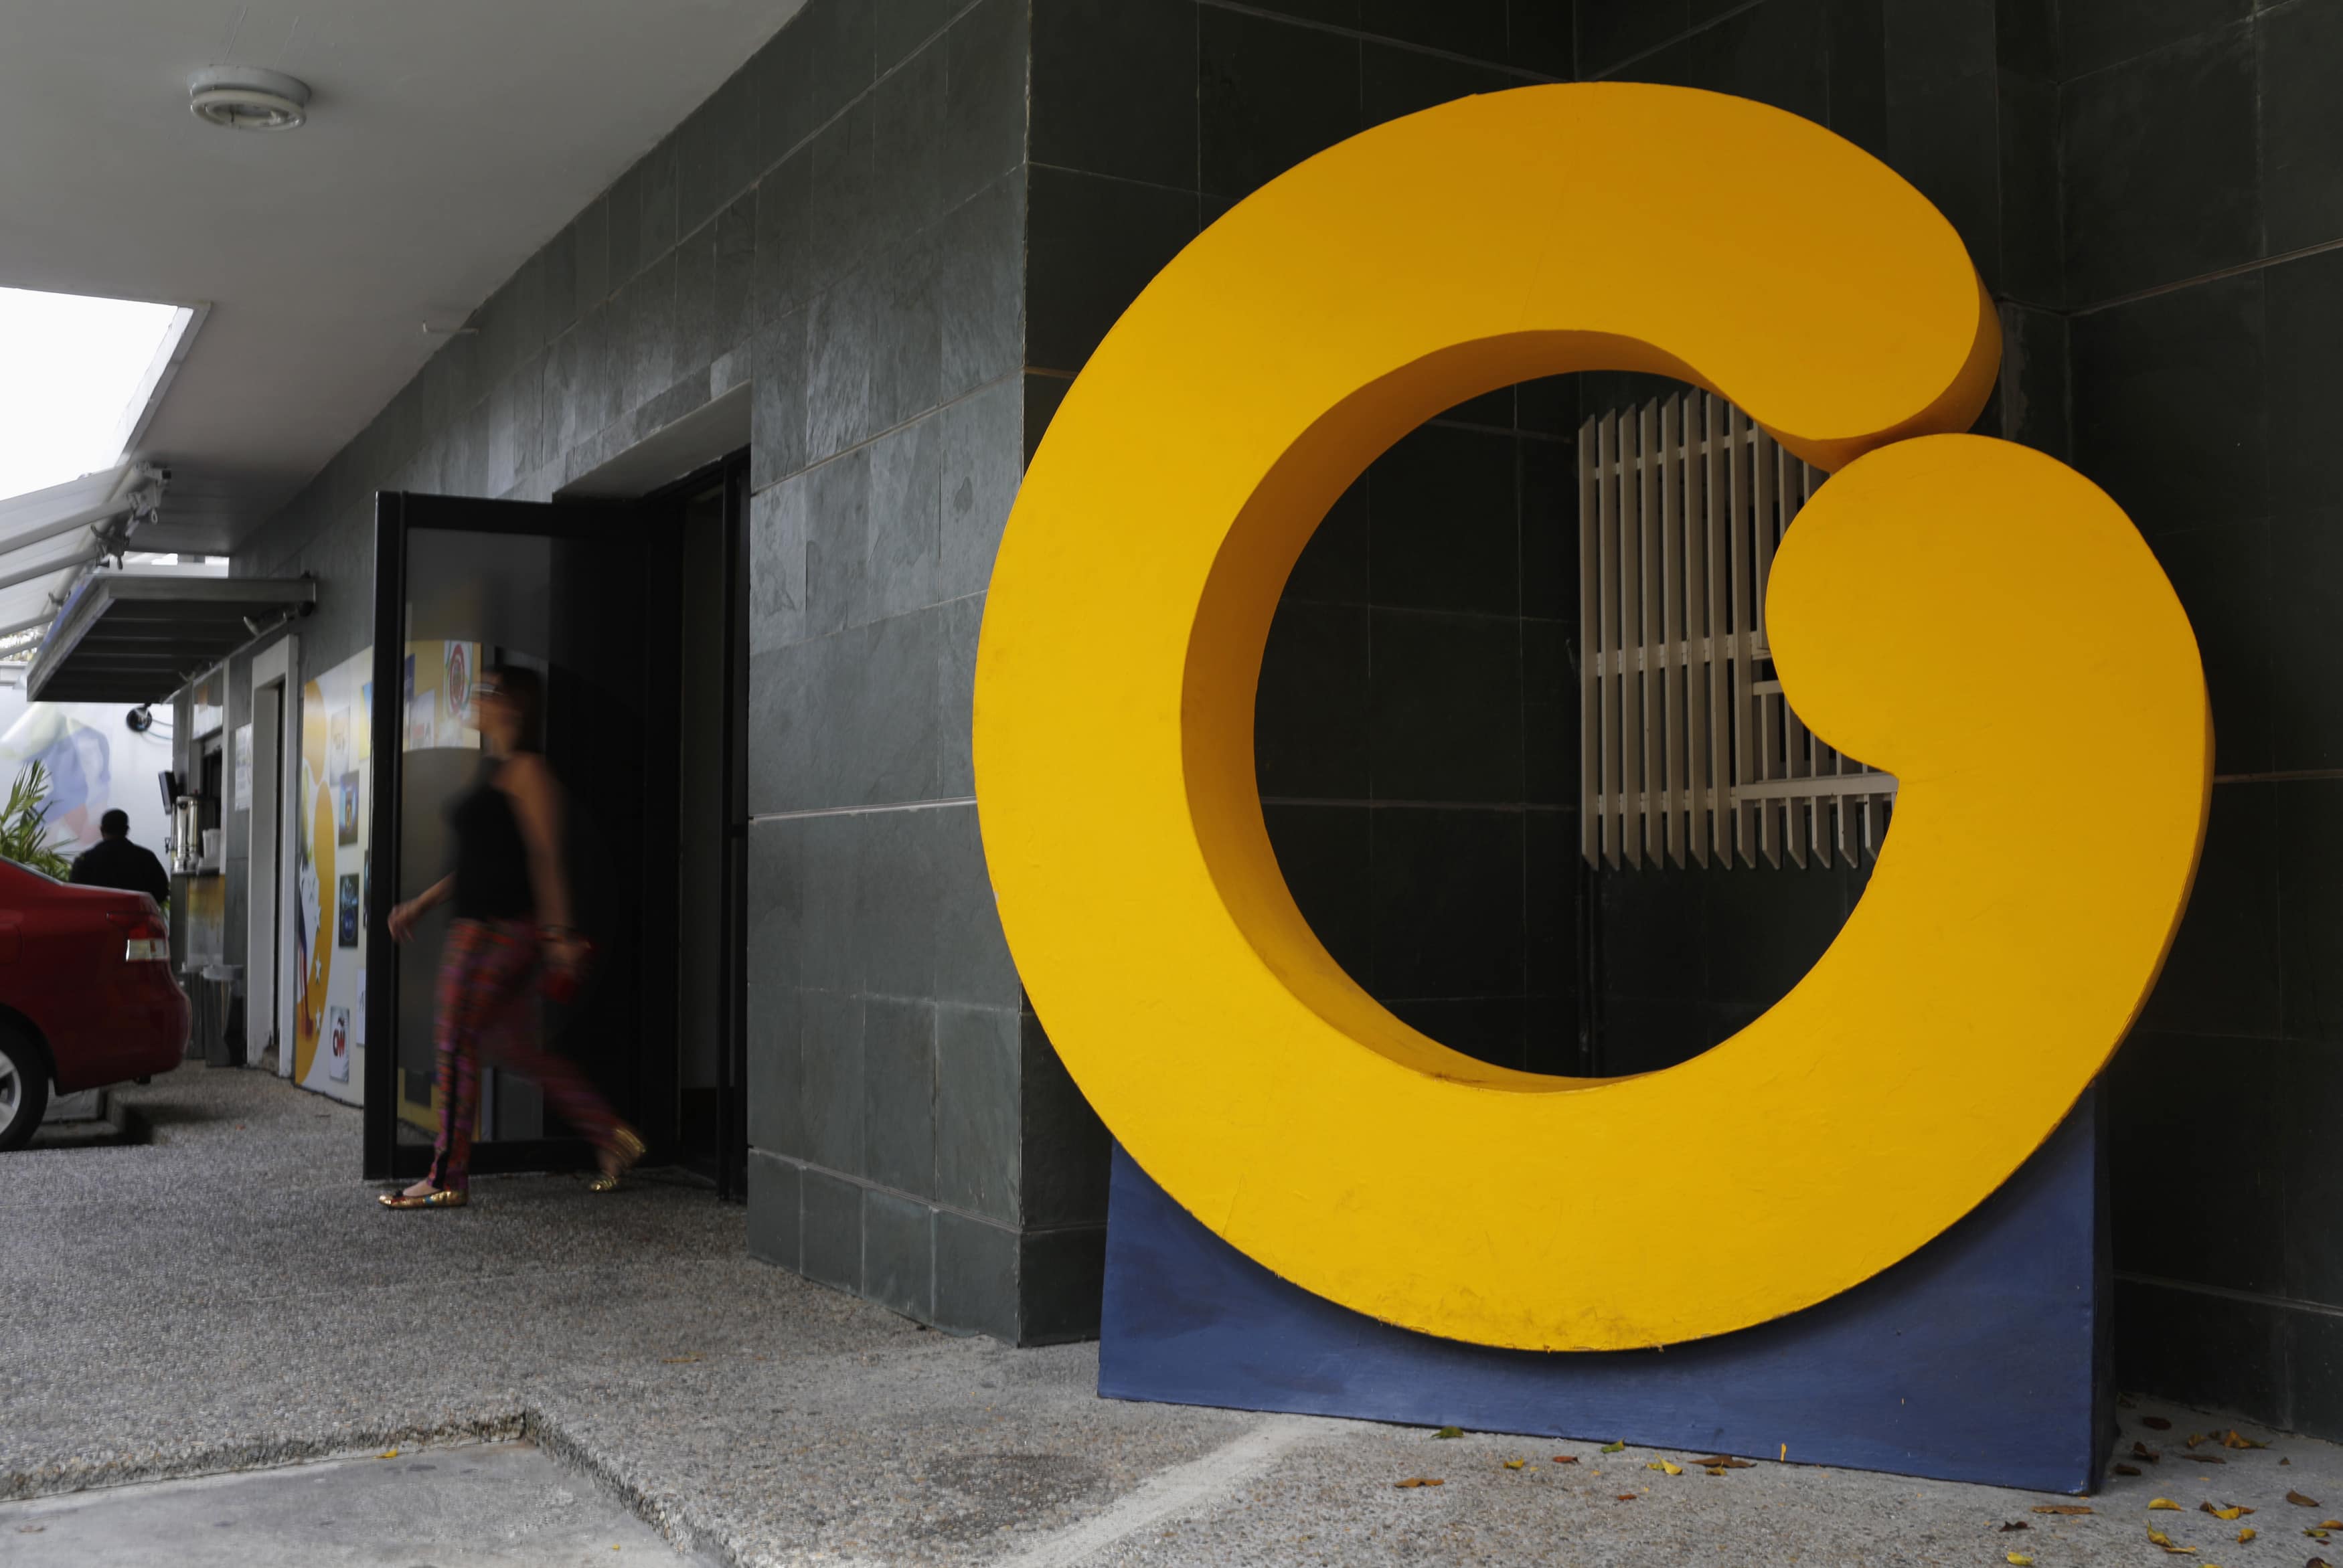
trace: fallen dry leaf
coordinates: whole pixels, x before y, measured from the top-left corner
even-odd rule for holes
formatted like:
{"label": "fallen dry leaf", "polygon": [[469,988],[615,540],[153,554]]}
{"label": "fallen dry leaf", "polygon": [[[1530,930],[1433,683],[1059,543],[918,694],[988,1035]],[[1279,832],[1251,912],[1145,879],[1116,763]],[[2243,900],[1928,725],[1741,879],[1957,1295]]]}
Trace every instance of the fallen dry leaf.
{"label": "fallen dry leaf", "polygon": [[378,1459],[388,1460],[397,1458],[401,1451],[394,1447],[378,1454]]}
{"label": "fallen dry leaf", "polygon": [[2140,1417],[2140,1424],[2153,1430],[2162,1431],[2170,1430],[2172,1423],[2168,1418],[2152,1414]]}
{"label": "fallen dry leaf", "polygon": [[2177,1546],[2161,1532],[2151,1530],[2147,1532],[2149,1542],[2159,1546],[2167,1553],[2177,1554],[2194,1554],[2198,1550],[2192,1546]]}
{"label": "fallen dry leaf", "polygon": [[1579,1456],[1574,1455],[1554,1455],[1552,1462],[1560,1464],[1570,1464],[1578,1462]]}
{"label": "fallen dry leaf", "polygon": [[2321,1528],[2306,1528],[2302,1533],[2308,1537],[2319,1541],[2324,1542],[2329,1539],[2332,1533]]}
{"label": "fallen dry leaf", "polygon": [[1600,1452],[1606,1454],[1621,1452],[1627,1446],[1624,1440],[1619,1440],[1603,1445]]}
{"label": "fallen dry leaf", "polygon": [[2242,1527],[2236,1540],[2241,1543],[2248,1542],[2256,1538],[2258,1533],[2253,1527]]}
{"label": "fallen dry leaf", "polygon": [[2146,1444],[2136,1441],[2132,1447],[2132,1454],[2136,1457],[2152,1463],[2160,1462],[2161,1454],[2157,1451],[2149,1449]]}
{"label": "fallen dry leaf", "polygon": [[1646,1464],[1646,1470],[1659,1471],[1672,1476],[1681,1476],[1684,1473],[1683,1467],[1664,1459],[1659,1459]]}
{"label": "fallen dry leaf", "polygon": [[1403,1480],[1394,1483],[1395,1489],[1413,1489],[1429,1486],[1435,1487],[1444,1484],[1443,1479],[1416,1477]]}
{"label": "fallen dry leaf", "polygon": [[2034,1506],[2031,1511],[2037,1514],[2069,1516],[2088,1515],[2095,1512],[2090,1506],[2076,1504],[2046,1504]]}
{"label": "fallen dry leaf", "polygon": [[2159,1510],[2182,1511],[2182,1505],[2169,1498],[2158,1497],[2153,1499],[2147,1506],[2150,1511]]}
{"label": "fallen dry leaf", "polygon": [[2200,1433],[2192,1433],[2186,1439],[2186,1445],[2193,1450],[2206,1441],[2206,1434]]}
{"label": "fallen dry leaf", "polygon": [[1743,1459],[1722,1455],[1714,1455],[1691,1461],[1694,1464],[1712,1469],[1754,1468],[1753,1462]]}
{"label": "fallen dry leaf", "polygon": [[1521,1471],[1525,1465],[1526,1460],[1520,1458],[1507,1460],[1503,1462],[1503,1468],[1512,1471]]}
{"label": "fallen dry leaf", "polygon": [[2304,1568],[2330,1568],[2329,1564],[2322,1558],[2315,1556],[2307,1561]]}
{"label": "fallen dry leaf", "polygon": [[2022,1553],[2011,1552],[2006,1554],[2006,1562],[2016,1568],[2031,1568],[2035,1561],[2031,1556]]}
{"label": "fallen dry leaf", "polygon": [[2330,1519],[2320,1522],[2319,1528],[2328,1530],[2343,1529],[2343,1521]]}
{"label": "fallen dry leaf", "polygon": [[1459,1439],[1464,1434],[1460,1427],[1451,1425],[1439,1428],[1433,1435],[1437,1439]]}
{"label": "fallen dry leaf", "polygon": [[2199,1503],[2199,1511],[2210,1513],[2225,1521],[2234,1521],[2255,1511],[2251,1508],[2239,1505],[2231,1505],[2217,1508],[2208,1502]]}
{"label": "fallen dry leaf", "polygon": [[1615,1494],[1614,1501],[1635,1501],[1638,1494],[1634,1493]]}
{"label": "fallen dry leaf", "polygon": [[2232,1450],[2258,1449],[2267,1448],[2267,1443],[2244,1437],[2233,1428],[2221,1440],[2222,1445]]}
{"label": "fallen dry leaf", "polygon": [[2286,1501],[2298,1506],[2316,1508],[2320,1506],[2318,1501],[2297,1491],[2289,1490],[2286,1494]]}
{"label": "fallen dry leaf", "polygon": [[2127,1476],[2138,1476],[2143,1473],[2137,1466],[2122,1462],[2117,1462],[2111,1466],[2112,1473]]}
{"label": "fallen dry leaf", "polygon": [[1721,1477],[1726,1474],[1727,1471],[1723,1467],[1708,1467],[1705,1471],[1706,1474],[1715,1477]]}
{"label": "fallen dry leaf", "polygon": [[2029,1524],[2022,1521],[2004,1523],[1999,1529],[1999,1533],[2011,1533],[2030,1530]]}

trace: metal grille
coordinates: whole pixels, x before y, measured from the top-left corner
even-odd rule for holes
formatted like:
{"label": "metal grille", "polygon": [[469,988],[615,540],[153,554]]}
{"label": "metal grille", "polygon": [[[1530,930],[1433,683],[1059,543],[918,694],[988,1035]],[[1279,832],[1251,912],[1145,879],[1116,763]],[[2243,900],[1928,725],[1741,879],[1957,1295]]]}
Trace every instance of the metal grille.
{"label": "metal grille", "polygon": [[1787,526],[1825,476],[1793,457],[1723,398],[1693,390],[1586,420],[1579,434],[1579,527],[1581,588],[1582,850],[1589,864],[1610,869],[1657,867],[1858,863],[1876,854],[1896,779],[1837,752],[1809,732],[1784,699],[1765,638],[1762,608],[1775,551]]}

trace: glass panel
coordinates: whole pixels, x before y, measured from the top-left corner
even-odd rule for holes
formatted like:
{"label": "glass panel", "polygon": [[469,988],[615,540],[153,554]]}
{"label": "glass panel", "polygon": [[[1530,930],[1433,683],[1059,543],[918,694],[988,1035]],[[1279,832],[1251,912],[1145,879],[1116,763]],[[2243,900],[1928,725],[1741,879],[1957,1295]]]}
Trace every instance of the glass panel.
{"label": "glass panel", "polygon": [[[487,761],[470,707],[470,689],[485,664],[508,661],[545,670],[550,642],[549,597],[555,541],[547,536],[417,528],[408,535],[401,759],[399,900],[413,898],[452,869],[454,849],[447,815],[456,800],[482,779]],[[398,1114],[402,1141],[430,1141],[436,1133],[435,989],[450,910],[444,903],[424,918],[401,962],[398,1003]],[[542,1110],[535,1087],[492,1070],[485,1076],[476,1137],[483,1141],[542,1135]]]}

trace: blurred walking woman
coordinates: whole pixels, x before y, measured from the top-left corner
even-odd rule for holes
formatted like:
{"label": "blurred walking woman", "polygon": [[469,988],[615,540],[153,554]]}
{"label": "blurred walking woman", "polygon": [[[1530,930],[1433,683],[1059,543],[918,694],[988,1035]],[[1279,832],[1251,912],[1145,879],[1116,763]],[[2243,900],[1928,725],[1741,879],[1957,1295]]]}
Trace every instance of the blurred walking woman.
{"label": "blurred walking woman", "polygon": [[535,671],[497,667],[477,679],[472,694],[486,755],[480,780],[449,812],[456,844],[455,870],[389,915],[391,937],[404,943],[422,912],[451,899],[455,906],[437,978],[437,1081],[440,1120],[431,1174],[402,1191],[380,1196],[391,1209],[445,1208],[466,1204],[481,1056],[538,1082],[553,1109],[599,1150],[601,1172],[593,1190],[608,1191],[644,1151],[644,1145],[574,1064],[544,1050],[537,1040],[532,993],[542,971],[575,979],[585,958],[585,945],[570,924],[569,890],[561,859],[564,802],[560,785],[536,748],[543,688]]}

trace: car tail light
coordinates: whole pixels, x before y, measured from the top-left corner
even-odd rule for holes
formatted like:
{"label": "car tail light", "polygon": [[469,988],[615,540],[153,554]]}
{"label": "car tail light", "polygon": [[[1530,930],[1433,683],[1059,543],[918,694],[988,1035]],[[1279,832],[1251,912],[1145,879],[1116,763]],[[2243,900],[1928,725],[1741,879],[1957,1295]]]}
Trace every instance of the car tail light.
{"label": "car tail light", "polygon": [[168,927],[159,913],[151,909],[135,913],[107,913],[108,921],[126,933],[126,939],[125,962],[155,961],[167,962],[169,959]]}

